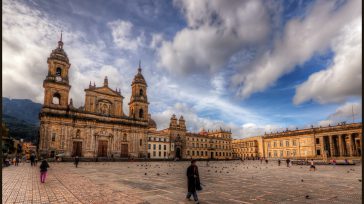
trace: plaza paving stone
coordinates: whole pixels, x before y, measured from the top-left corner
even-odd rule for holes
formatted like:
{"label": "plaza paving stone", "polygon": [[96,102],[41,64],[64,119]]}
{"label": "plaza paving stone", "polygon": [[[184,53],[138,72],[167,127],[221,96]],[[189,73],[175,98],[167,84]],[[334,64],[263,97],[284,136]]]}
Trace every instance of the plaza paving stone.
{"label": "plaza paving stone", "polygon": [[[2,195],[3,203],[141,203],[176,203],[181,204],[194,202],[185,199],[187,182],[185,173],[190,162],[81,162],[76,169],[72,163],[51,163],[45,184],[40,183],[39,172],[39,167],[31,167],[29,163],[2,168]],[[361,164],[353,166],[317,166],[317,172],[309,171],[309,166],[293,166],[289,168],[283,165],[279,166],[274,162],[260,164],[260,161],[210,161],[208,167],[206,161],[197,161],[199,169],[203,190],[198,193],[200,203],[257,203],[261,204],[270,203],[362,203]]]}

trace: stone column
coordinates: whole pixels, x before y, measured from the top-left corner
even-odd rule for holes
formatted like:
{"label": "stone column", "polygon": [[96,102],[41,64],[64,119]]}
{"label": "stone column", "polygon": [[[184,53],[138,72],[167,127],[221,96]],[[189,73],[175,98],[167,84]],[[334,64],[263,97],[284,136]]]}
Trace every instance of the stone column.
{"label": "stone column", "polygon": [[323,159],[325,152],[324,145],[324,141],[323,136],[320,136],[319,138],[320,142],[321,156]]}
{"label": "stone column", "polygon": [[349,135],[349,156],[353,156],[354,155],[353,148],[353,141],[352,143],[353,139],[352,133],[350,134]]}
{"label": "stone column", "polygon": [[344,145],[342,137],[344,137],[342,135],[338,135],[339,149],[338,147],[339,151],[339,156],[344,156]]}
{"label": "stone column", "polygon": [[333,157],[334,155],[334,151],[333,136],[331,135],[329,135],[330,150],[330,157]]}

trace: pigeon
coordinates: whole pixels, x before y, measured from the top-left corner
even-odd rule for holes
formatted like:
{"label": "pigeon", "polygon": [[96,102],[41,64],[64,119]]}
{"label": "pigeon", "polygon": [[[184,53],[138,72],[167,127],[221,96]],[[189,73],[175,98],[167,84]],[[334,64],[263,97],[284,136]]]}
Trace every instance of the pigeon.
{"label": "pigeon", "polygon": [[306,199],[310,199],[309,195],[306,195],[305,197]]}
{"label": "pigeon", "polygon": [[303,178],[302,180],[301,178],[301,182],[304,182]]}
{"label": "pigeon", "polygon": [[359,179],[357,180],[360,182],[363,180]]}
{"label": "pigeon", "polygon": [[157,177],[158,176],[161,174],[157,173]]}
{"label": "pigeon", "polygon": [[143,174],[146,175],[147,175],[147,173]]}

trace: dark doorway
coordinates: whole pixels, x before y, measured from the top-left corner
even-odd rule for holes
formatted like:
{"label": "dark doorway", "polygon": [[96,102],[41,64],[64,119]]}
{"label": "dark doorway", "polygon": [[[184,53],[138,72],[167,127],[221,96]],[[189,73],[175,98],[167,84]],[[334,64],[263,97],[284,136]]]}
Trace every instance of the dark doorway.
{"label": "dark doorway", "polygon": [[51,158],[55,157],[55,151],[51,151],[50,156]]}
{"label": "dark doorway", "polygon": [[176,158],[180,158],[179,159],[181,158],[181,152],[180,148],[176,148]]}
{"label": "dark doorway", "polygon": [[98,150],[98,157],[107,157],[107,151],[108,141],[99,140],[101,141],[99,141]]}
{"label": "dark doorway", "polygon": [[82,142],[80,141],[74,141],[73,144],[73,152],[72,156],[74,157],[77,156],[81,157],[82,151]]}
{"label": "dark doorway", "polygon": [[121,144],[121,157],[128,157],[128,144]]}
{"label": "dark doorway", "polygon": [[327,157],[331,157],[332,155],[330,148],[329,136],[328,138],[328,136],[324,136],[323,139],[324,145],[324,149],[326,153],[327,151]]}

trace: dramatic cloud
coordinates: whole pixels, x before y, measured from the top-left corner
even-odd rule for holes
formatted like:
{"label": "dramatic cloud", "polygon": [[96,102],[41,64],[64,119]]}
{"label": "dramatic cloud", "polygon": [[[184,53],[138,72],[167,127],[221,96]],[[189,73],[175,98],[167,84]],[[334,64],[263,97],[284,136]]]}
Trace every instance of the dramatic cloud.
{"label": "dramatic cloud", "polygon": [[362,22],[361,18],[356,19],[356,20],[344,27],[342,34],[336,39],[333,42],[332,48],[335,53],[332,65],[325,70],[322,70],[311,75],[308,80],[301,84],[296,89],[296,94],[293,100],[296,105],[312,99],[320,103],[341,102],[352,96],[361,96],[362,88]]}
{"label": "dramatic cloud", "polygon": [[237,86],[243,84],[240,88],[238,94],[243,97],[248,97],[253,93],[261,91],[272,85],[283,75],[293,70],[297,65],[301,65],[308,60],[315,54],[322,53],[328,50],[333,38],[337,36],[340,30],[349,22],[356,18],[361,17],[361,1],[347,1],[341,7],[337,8],[337,2],[333,1],[317,1],[302,19],[293,19],[286,23],[283,35],[276,39],[274,45],[273,49],[269,49],[253,63],[252,67],[249,72],[243,71],[233,77],[233,84]]}
{"label": "dramatic cloud", "polygon": [[320,120],[318,124],[321,126],[335,125],[338,123],[345,122],[343,121],[350,123],[355,122],[362,121],[362,102],[347,102],[336,109],[336,111],[328,116],[327,119],[321,121]]}
{"label": "dramatic cloud", "polygon": [[139,47],[143,45],[144,38],[143,35],[137,36],[135,39],[133,29],[133,24],[128,21],[118,20],[108,23],[109,28],[111,29],[114,42],[120,49],[128,50],[132,51],[136,51]]}
{"label": "dramatic cloud", "polygon": [[269,29],[269,18],[267,8],[263,5],[261,1],[231,1],[227,4],[223,1],[214,0],[190,1],[175,1],[176,6],[180,7],[187,20],[188,27],[181,30],[175,35],[173,41],[163,41],[161,48],[158,50],[160,66],[174,73],[183,74],[198,72],[213,72],[223,68],[222,65],[226,64],[233,55],[244,47],[253,43],[262,43],[267,36]]}
{"label": "dramatic cloud", "polygon": [[[75,105],[80,107],[84,102],[84,89],[87,88],[90,81],[95,82],[99,86],[101,85],[105,76],[109,76],[109,83],[112,88],[121,88],[124,96],[129,97],[130,90],[130,85],[134,72],[128,71],[132,69],[127,61],[120,59],[115,62],[115,66],[105,63],[106,59],[110,55],[105,51],[106,47],[104,41],[87,42],[83,33],[72,31],[70,25],[62,23],[45,15],[37,10],[15,1],[5,1],[3,4],[3,59],[3,95],[12,98],[28,98],[43,104],[43,97],[44,91],[42,85],[43,80],[45,79],[48,68],[46,60],[52,50],[56,48],[60,35],[60,31],[59,27],[63,27],[63,34],[64,48],[71,62],[70,75],[70,81],[72,86],[70,96],[73,100]],[[123,74],[116,66],[120,64],[123,69]]]}

